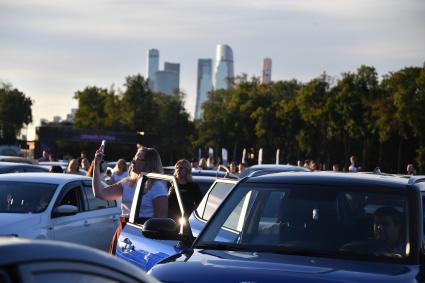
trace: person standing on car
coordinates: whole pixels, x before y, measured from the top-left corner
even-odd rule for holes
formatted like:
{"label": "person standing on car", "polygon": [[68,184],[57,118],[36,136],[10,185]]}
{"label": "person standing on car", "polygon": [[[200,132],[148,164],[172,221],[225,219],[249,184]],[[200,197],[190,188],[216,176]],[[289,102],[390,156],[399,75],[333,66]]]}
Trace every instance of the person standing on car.
{"label": "person standing on car", "polygon": [[[187,217],[195,210],[202,199],[203,196],[198,184],[194,183],[192,177],[192,170],[191,165],[189,161],[184,159],[180,159],[175,165],[174,177],[175,177],[178,185],[180,194],[185,212]],[[169,217],[177,221],[181,216],[180,210],[176,193],[174,188],[170,188],[168,195],[169,209]]]}
{"label": "person standing on car", "polygon": [[[142,147],[138,149],[132,161],[132,168],[129,177],[111,185],[104,187],[101,182],[100,165],[103,155],[102,150],[97,150],[95,156],[93,181],[92,186],[95,197],[105,200],[121,200],[121,209],[122,213],[120,218],[120,222],[113,237],[109,251],[110,254],[114,254],[117,240],[128,218],[131,208],[134,194],[138,180],[143,175],[149,173],[163,173],[162,163],[158,152],[153,148]],[[168,211],[167,186],[162,182],[158,180],[153,182],[146,182],[145,192],[143,196],[139,216],[146,219],[152,217],[167,217]]]}

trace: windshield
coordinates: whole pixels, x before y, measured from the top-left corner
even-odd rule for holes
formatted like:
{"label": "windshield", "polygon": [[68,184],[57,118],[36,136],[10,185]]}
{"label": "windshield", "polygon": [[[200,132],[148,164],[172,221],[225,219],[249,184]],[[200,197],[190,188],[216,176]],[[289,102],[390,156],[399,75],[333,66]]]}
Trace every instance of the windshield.
{"label": "windshield", "polygon": [[36,213],[44,211],[48,205],[57,187],[55,184],[50,184],[26,182],[20,182],[2,181],[0,184],[0,213]]}
{"label": "windshield", "polygon": [[312,186],[241,184],[220,208],[198,240],[197,247],[224,247],[229,250],[242,249],[253,251],[264,251],[281,253],[296,253],[314,255],[349,255],[395,258],[407,258],[410,252],[409,234],[408,197],[400,191],[365,188],[354,188],[350,189]]}

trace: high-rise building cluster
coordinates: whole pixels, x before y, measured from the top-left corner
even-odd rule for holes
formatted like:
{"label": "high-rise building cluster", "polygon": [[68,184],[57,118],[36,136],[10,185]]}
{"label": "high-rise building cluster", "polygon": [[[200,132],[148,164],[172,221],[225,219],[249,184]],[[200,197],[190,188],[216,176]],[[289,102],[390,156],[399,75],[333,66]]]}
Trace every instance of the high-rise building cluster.
{"label": "high-rise building cluster", "polygon": [[[197,88],[195,104],[195,118],[198,119],[202,117],[202,105],[207,99],[209,94],[212,90],[227,89],[231,88],[234,82],[234,65],[233,52],[230,46],[222,44],[216,46],[216,58],[214,64],[212,59],[198,59],[197,76]],[[150,49],[148,53],[147,76],[149,80],[149,85],[152,90],[169,95],[175,94],[179,92],[180,69],[180,64],[165,62],[163,70],[159,70],[159,51],[156,49]],[[266,84],[271,82],[272,60],[269,58],[264,58],[262,64],[262,83]]]}
{"label": "high-rise building cluster", "polygon": [[180,64],[176,63],[164,62],[164,66],[163,70],[159,70],[159,51],[156,49],[150,49],[148,52],[148,65],[147,76],[149,80],[149,87],[154,91],[163,93],[169,95],[175,94],[179,92],[180,72]]}

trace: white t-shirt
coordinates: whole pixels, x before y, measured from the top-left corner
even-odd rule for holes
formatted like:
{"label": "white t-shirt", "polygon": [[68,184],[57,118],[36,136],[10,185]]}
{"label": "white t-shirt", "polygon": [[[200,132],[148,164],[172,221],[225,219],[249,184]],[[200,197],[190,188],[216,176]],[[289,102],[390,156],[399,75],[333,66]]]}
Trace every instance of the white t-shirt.
{"label": "white t-shirt", "polygon": [[347,171],[352,172],[358,172],[358,167],[357,167],[354,165],[350,165],[349,168],[349,170]]}
{"label": "white t-shirt", "polygon": [[122,179],[124,180],[120,181],[123,190],[122,193],[121,207],[122,215],[128,216],[130,213],[131,208],[135,190],[137,183],[137,182],[133,184],[130,185],[128,179]]}
{"label": "white t-shirt", "polygon": [[152,217],[154,216],[153,201],[155,198],[160,197],[167,197],[168,193],[168,190],[166,185],[165,182],[158,180],[154,180],[152,185],[150,189],[143,195],[141,206],[139,214],[139,217],[147,218]]}
{"label": "white t-shirt", "polygon": [[129,172],[123,172],[120,176],[117,172],[113,172],[111,176],[111,181],[114,183],[116,183],[129,176],[128,173]]}

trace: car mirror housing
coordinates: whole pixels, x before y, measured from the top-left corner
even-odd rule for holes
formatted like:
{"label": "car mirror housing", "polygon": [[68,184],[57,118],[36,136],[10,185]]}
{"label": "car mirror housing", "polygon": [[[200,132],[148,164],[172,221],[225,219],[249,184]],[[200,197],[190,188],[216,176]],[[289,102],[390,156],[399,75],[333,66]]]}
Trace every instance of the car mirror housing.
{"label": "car mirror housing", "polygon": [[52,215],[54,217],[67,216],[74,215],[79,212],[79,208],[73,205],[60,205],[53,210]]}
{"label": "car mirror housing", "polygon": [[143,235],[149,238],[163,240],[179,240],[179,231],[178,226],[174,220],[170,218],[149,218],[144,224],[142,229]]}

